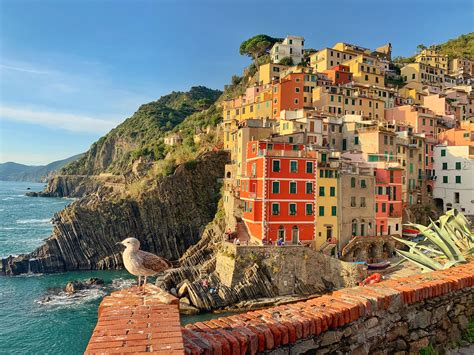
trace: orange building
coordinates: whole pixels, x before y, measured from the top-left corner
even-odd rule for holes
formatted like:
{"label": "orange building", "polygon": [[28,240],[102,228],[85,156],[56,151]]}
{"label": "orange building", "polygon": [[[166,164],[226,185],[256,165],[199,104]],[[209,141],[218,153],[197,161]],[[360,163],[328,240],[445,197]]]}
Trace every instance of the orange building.
{"label": "orange building", "polygon": [[335,66],[330,69],[324,71],[324,72],[332,82],[332,83],[336,85],[350,83],[352,80],[352,74],[350,71],[349,67],[345,65],[339,65]]}
{"label": "orange building", "polygon": [[287,244],[310,243],[314,240],[315,232],[316,175],[317,151],[306,151],[303,144],[294,144],[265,141],[249,141],[247,147],[246,170],[240,181],[240,197],[244,202],[243,218],[252,241],[261,242],[264,238],[275,243],[279,238],[283,238]]}
{"label": "orange building", "polygon": [[278,81],[273,83],[273,117],[279,117],[281,110],[296,110],[304,108],[304,87],[305,73],[291,73]]}
{"label": "orange building", "polygon": [[470,121],[466,121],[461,123],[461,128],[453,128],[445,131],[439,134],[439,142],[444,143],[451,146],[474,146],[474,123],[468,122]]}

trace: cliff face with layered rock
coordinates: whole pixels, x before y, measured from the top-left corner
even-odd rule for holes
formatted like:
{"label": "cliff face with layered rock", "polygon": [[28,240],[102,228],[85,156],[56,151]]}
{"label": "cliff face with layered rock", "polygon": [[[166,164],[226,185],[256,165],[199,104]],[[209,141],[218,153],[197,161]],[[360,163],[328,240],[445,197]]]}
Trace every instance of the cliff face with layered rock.
{"label": "cliff face with layered rock", "polygon": [[326,293],[344,287],[354,286],[367,275],[365,268],[360,265],[343,262],[302,246],[271,247],[249,246],[237,246],[224,241],[225,224],[222,217],[216,217],[206,228],[200,241],[186,252],[181,259],[180,267],[167,271],[164,276],[157,280],[156,285],[175,294],[188,304],[202,311],[230,308],[235,309],[251,309],[293,301]]}
{"label": "cliff face with layered rock", "polygon": [[53,220],[54,226],[52,236],[47,239],[44,245],[29,254],[3,259],[1,265],[3,274],[17,274],[30,272],[56,272],[73,270],[112,269],[122,267],[121,249],[114,244],[130,236],[138,238],[142,244],[142,248],[172,260],[179,258],[189,247],[198,241],[205,226],[215,215],[220,194],[221,178],[224,173],[224,167],[229,158],[226,152],[207,152],[200,157],[191,165],[179,165],[173,174],[155,181],[155,186],[149,187],[142,193],[135,197],[120,198],[120,195],[112,195],[88,194],[76,201],[54,216]]}

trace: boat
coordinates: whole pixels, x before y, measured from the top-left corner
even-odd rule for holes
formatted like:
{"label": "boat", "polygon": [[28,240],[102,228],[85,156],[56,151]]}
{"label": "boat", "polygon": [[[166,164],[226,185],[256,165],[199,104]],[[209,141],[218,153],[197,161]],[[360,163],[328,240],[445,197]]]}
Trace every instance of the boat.
{"label": "boat", "polygon": [[402,236],[407,239],[410,239],[415,237],[420,233],[419,230],[411,228],[403,228],[402,232]]}
{"label": "boat", "polygon": [[385,269],[391,265],[390,261],[382,261],[382,262],[370,264],[367,265],[369,270],[381,270]]}

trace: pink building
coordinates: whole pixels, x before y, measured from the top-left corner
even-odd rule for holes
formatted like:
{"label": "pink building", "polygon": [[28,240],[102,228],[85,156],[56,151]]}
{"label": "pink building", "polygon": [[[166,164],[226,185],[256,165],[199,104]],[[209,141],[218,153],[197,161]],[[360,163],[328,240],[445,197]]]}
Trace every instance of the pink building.
{"label": "pink building", "polygon": [[415,105],[405,105],[387,109],[385,111],[385,121],[396,123],[401,123],[412,126],[414,130],[414,133],[424,133],[428,135],[436,136],[436,121],[437,119],[433,111],[423,106]]}
{"label": "pink building", "polygon": [[402,168],[375,168],[376,188],[376,230],[378,235],[386,235],[397,234],[401,235],[402,227]]}

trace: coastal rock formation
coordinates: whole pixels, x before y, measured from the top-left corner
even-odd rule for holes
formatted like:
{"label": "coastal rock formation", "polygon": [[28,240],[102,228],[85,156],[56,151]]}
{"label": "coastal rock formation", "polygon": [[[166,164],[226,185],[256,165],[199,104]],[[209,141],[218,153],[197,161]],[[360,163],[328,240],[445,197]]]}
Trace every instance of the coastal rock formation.
{"label": "coastal rock formation", "polygon": [[253,308],[255,300],[262,299],[266,302],[272,304],[291,298],[321,294],[343,287],[354,286],[367,275],[362,266],[343,262],[302,246],[272,247],[246,246],[236,246],[224,241],[224,226],[222,218],[218,217],[207,226],[200,241],[183,255],[179,268],[167,271],[165,275],[157,281],[156,285],[167,290],[176,289],[178,297],[185,297],[195,307],[204,311],[220,309],[240,304],[245,309]]}
{"label": "coastal rock formation", "polygon": [[76,201],[54,216],[53,221],[54,227],[52,236],[47,239],[44,245],[33,252],[15,257],[11,256],[1,261],[1,272],[10,275],[30,272],[56,272],[74,270],[113,269],[122,267],[121,249],[114,245],[126,237],[133,236],[139,239],[143,249],[175,261],[192,245],[199,240],[205,225],[212,220],[216,212],[224,166],[229,158],[226,152],[208,152],[199,157],[193,165],[179,165],[174,174],[155,181],[155,186],[147,188],[146,192],[135,197],[124,198],[114,197],[103,198],[97,194],[89,194]]}
{"label": "coastal rock formation", "polygon": [[30,197],[63,197],[80,198],[92,194],[104,195],[110,193],[115,189],[123,187],[125,180],[122,176],[108,175],[86,176],[88,175],[58,175],[51,179],[44,191],[38,192],[29,192],[25,194]]}

